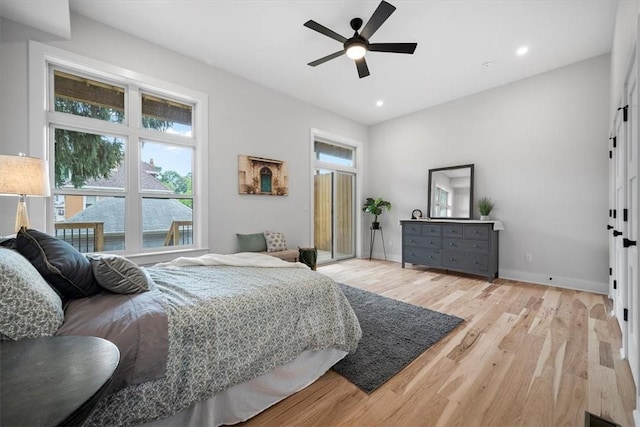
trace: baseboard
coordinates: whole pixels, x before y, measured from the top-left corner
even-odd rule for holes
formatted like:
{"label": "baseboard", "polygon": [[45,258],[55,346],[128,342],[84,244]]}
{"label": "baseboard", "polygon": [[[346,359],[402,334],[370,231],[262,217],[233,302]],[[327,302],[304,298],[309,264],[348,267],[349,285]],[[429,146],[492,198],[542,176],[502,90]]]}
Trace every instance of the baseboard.
{"label": "baseboard", "polygon": [[512,270],[499,269],[499,277],[510,280],[514,280],[563,288],[590,292],[607,295],[609,291],[609,285],[605,282],[598,282],[568,277],[558,276],[552,276],[535,273]]}
{"label": "baseboard", "polygon": [[[575,290],[585,291],[607,295],[609,291],[609,284],[604,282],[598,282],[568,277],[558,276],[552,276],[536,273],[527,272],[515,270],[509,270],[499,269],[499,277],[505,279],[557,287]],[[395,254],[387,254],[387,260],[400,263],[401,261],[401,255]],[[384,253],[375,251],[372,255],[373,259],[381,260],[385,259]],[[362,259],[368,259],[367,255]]]}
{"label": "baseboard", "polygon": [[636,409],[637,410],[634,410],[632,414],[633,416],[634,423],[636,427],[640,427],[640,411]]}

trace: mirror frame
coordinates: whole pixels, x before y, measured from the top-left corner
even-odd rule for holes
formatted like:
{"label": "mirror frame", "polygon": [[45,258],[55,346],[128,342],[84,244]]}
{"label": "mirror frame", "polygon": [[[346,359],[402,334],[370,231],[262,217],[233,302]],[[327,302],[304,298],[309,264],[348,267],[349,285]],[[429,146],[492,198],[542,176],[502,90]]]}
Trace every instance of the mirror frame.
{"label": "mirror frame", "polygon": [[[473,219],[474,193],[474,164],[468,164],[464,165],[460,165],[447,167],[429,169],[428,182],[428,198],[427,217],[431,219],[454,220],[469,220]],[[463,169],[468,167],[470,170],[470,188],[469,211],[469,217],[439,217],[431,216],[432,198],[432,174],[436,172],[459,169]]]}

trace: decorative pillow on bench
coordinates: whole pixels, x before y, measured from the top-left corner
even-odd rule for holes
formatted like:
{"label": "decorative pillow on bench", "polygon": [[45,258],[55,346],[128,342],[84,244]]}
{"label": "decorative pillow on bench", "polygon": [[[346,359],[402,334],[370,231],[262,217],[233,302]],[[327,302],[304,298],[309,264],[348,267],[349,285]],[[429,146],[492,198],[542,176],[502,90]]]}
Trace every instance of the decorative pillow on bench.
{"label": "decorative pillow on bench", "polygon": [[266,242],[267,252],[274,252],[283,251],[287,250],[286,240],[282,234],[278,232],[264,231],[264,237]]}
{"label": "decorative pillow on bench", "polygon": [[267,251],[267,245],[264,233],[257,233],[253,234],[236,234],[237,238],[239,252],[263,252]]}

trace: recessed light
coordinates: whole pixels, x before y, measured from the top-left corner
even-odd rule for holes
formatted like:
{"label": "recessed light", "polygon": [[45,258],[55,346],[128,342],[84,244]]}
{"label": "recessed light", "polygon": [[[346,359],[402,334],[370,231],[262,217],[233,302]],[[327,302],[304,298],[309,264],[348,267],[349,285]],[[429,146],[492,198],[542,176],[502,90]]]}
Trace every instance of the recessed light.
{"label": "recessed light", "polygon": [[384,104],[383,100],[379,100],[376,102],[376,106],[379,107],[383,106]]}
{"label": "recessed light", "polygon": [[528,47],[527,46],[523,46],[519,48],[518,48],[516,52],[519,56],[525,55],[528,51]]}

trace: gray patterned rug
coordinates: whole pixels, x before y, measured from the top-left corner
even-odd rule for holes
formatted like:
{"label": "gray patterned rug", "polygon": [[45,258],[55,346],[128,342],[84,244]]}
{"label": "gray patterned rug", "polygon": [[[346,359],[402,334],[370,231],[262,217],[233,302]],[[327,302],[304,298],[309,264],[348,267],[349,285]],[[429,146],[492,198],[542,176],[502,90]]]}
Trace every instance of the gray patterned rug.
{"label": "gray patterned rug", "polygon": [[349,354],[332,368],[367,393],[371,393],[395,375],[431,346],[451,332],[463,319],[381,296],[376,294],[341,284],[341,288],[357,315],[363,332],[363,336],[355,353]]}

